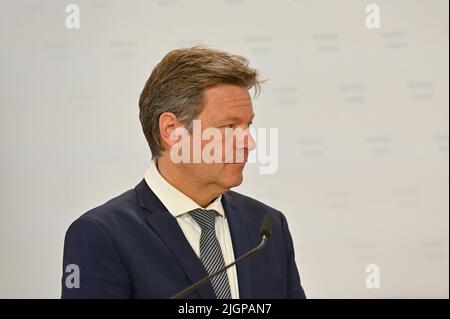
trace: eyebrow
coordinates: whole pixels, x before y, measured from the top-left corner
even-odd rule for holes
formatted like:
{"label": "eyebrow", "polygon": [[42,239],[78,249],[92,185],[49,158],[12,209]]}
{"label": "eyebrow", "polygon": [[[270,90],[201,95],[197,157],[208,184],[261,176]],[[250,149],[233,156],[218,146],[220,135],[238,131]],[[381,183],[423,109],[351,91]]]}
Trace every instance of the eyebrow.
{"label": "eyebrow", "polygon": [[[223,121],[223,122],[232,121],[236,121],[240,119],[239,117],[233,116],[230,116],[226,117]],[[253,113],[252,117],[249,123],[253,123],[252,122],[255,116],[255,113]]]}

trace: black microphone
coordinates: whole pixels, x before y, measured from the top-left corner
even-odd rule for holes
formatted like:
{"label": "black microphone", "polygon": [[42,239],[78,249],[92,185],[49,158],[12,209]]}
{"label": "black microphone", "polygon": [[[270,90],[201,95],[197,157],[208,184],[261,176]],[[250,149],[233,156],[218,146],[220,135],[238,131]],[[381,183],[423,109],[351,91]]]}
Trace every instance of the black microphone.
{"label": "black microphone", "polygon": [[170,297],[170,299],[180,299],[187,295],[207,282],[211,279],[218,275],[229,268],[248,257],[263,249],[271,235],[273,222],[272,216],[268,214],[265,216],[260,228],[259,234],[261,241],[259,245],[238,258],[233,262],[219,270],[205,277],[188,287]]}

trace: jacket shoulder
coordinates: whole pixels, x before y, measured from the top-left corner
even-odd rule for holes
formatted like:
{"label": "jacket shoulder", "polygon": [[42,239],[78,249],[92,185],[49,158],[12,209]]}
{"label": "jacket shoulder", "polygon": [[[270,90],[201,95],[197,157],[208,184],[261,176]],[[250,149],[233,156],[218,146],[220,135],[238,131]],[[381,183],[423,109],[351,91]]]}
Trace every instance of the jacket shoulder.
{"label": "jacket shoulder", "polygon": [[135,189],[130,189],[125,192],[90,210],[83,214],[74,221],[74,223],[81,220],[91,220],[107,228],[110,226],[117,225],[126,220],[133,219],[139,219],[138,213],[140,207],[136,195]]}

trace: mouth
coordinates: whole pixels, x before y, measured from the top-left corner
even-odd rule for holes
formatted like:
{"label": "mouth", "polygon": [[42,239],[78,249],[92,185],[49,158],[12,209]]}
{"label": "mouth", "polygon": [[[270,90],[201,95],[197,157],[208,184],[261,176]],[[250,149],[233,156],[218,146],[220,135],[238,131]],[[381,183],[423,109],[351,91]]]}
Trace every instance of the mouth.
{"label": "mouth", "polygon": [[245,165],[246,164],[248,160],[247,156],[242,160],[244,161],[231,162],[231,164],[241,165]]}
{"label": "mouth", "polygon": [[225,161],[224,164],[242,165],[245,165],[247,163],[248,159],[246,158],[245,158],[241,161]]}
{"label": "mouth", "polygon": [[[248,152],[247,150],[243,150],[239,155],[234,156],[231,158],[226,157],[225,162],[225,164],[241,165],[245,165],[247,163],[248,159]],[[240,159],[239,160],[239,161],[236,160]],[[234,161],[234,162],[232,161],[233,159]]]}

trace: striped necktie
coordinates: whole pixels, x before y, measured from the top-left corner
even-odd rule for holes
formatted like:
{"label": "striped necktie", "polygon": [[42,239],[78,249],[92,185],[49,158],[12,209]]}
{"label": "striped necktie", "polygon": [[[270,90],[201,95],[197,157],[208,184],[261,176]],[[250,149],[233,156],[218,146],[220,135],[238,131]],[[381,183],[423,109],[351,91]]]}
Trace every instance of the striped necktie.
{"label": "striped necktie", "polygon": [[[218,239],[217,239],[215,231],[215,219],[218,213],[214,210],[195,209],[189,213],[195,221],[201,228],[200,245],[200,259],[208,274],[212,274],[225,266],[224,260]],[[210,280],[217,298],[218,299],[231,299],[231,291],[226,270]]]}

